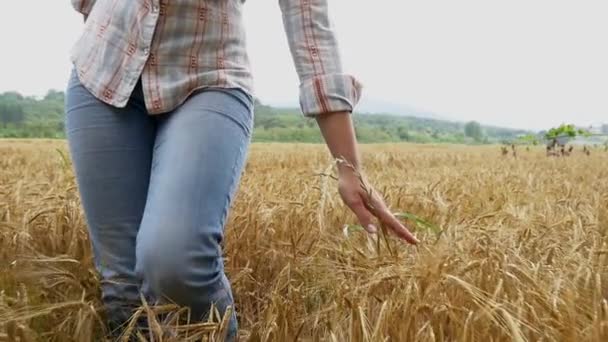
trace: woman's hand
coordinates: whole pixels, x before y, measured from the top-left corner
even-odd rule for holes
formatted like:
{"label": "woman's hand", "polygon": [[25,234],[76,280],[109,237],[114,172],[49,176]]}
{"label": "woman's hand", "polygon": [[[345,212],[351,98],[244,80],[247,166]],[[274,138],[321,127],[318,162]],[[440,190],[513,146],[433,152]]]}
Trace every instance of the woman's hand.
{"label": "woman's hand", "polygon": [[359,156],[355,133],[350,112],[332,112],[318,115],[316,119],[325,140],[333,156],[342,162],[338,163],[339,185],[339,192],[344,202],[355,214],[364,228],[371,233],[376,233],[377,229],[373,222],[374,216],[399,237],[412,244],[419,242],[413,235],[389,210],[380,195],[367,182],[361,174],[361,170],[359,166]]}
{"label": "woman's hand", "polygon": [[357,217],[360,223],[368,233],[376,234],[378,229],[373,222],[375,217],[393,232],[397,236],[411,244],[416,244],[419,242],[416,238],[390,211],[382,198],[366,181],[362,175],[347,166],[346,168],[339,168],[339,182],[338,189],[341,197],[344,202],[353,212]]}

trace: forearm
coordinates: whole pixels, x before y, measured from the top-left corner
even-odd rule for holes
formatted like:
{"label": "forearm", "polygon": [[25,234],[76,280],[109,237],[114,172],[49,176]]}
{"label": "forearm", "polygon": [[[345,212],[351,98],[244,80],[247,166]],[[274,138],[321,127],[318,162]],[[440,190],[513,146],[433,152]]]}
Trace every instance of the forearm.
{"label": "forearm", "polygon": [[85,20],[88,15],[92,9],[96,2],[96,0],[71,0],[72,6],[75,10],[81,13],[85,16]]}
{"label": "forearm", "polygon": [[[350,112],[335,112],[333,113],[328,113],[316,116],[315,118],[326,143],[331,153],[334,158],[343,158],[358,170],[360,169],[360,159],[355,132]],[[338,168],[340,172],[351,169],[348,165],[338,164]]]}

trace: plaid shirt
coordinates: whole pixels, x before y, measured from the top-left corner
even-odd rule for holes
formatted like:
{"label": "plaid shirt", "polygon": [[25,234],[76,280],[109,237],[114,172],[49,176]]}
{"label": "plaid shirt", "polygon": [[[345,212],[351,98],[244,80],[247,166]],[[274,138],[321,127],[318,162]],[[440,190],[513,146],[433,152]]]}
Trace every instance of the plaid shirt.
{"label": "plaid shirt", "polygon": [[[253,85],[248,59],[242,15],[243,0],[71,0],[74,8],[87,17],[84,31],[71,50],[71,59],[83,85],[102,101],[117,107],[125,107],[138,80],[142,81],[146,105],[150,114],[164,113],[176,108],[195,90],[206,87],[237,87],[253,95]],[[278,0],[283,14],[283,21],[291,52],[300,81],[300,107],[305,116],[309,116],[336,111],[351,111],[360,99],[361,85],[354,77],[343,73],[337,43],[329,22],[327,0]]]}

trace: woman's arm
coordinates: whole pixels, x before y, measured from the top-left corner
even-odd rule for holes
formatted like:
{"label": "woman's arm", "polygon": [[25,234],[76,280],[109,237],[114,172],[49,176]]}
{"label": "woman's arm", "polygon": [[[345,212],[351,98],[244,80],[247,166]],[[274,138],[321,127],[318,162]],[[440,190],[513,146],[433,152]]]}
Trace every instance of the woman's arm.
{"label": "woman's arm", "polygon": [[88,16],[96,1],[97,0],[71,0],[73,8],[77,11],[81,13],[86,17]]}
{"label": "woman's arm", "polygon": [[303,114],[310,117],[325,113],[342,111],[351,112],[359,100],[361,91],[361,85],[354,77],[343,73],[337,41],[329,20],[327,0],[279,0],[283,16],[283,21],[288,40],[291,53],[300,81],[300,104]]}
{"label": "woman's arm", "polygon": [[379,194],[369,185],[363,176],[351,114],[360,97],[361,85],[353,76],[343,74],[337,41],[329,20],[328,0],[279,0],[291,52],[300,81],[300,104],[303,114],[309,117],[315,117],[324,138],[333,156],[343,161],[338,166],[340,195],[347,206],[351,209],[368,232],[375,233],[377,229],[372,222],[375,216],[398,236],[411,243],[417,243],[416,238],[394,216],[389,210]]}

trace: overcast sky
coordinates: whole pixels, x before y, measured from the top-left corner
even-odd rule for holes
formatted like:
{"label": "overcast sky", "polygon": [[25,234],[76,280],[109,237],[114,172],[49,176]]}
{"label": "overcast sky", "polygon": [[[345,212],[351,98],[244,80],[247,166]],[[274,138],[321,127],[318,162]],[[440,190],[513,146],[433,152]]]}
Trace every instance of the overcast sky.
{"label": "overcast sky", "polygon": [[[430,111],[446,117],[462,120],[477,120],[483,123],[526,128],[540,128],[565,122],[587,125],[608,120],[608,1],[602,0],[445,0],[330,0],[332,17],[339,38],[345,70],[359,77],[364,85],[365,100],[385,101]],[[72,10],[69,0],[6,0],[0,14],[0,91],[16,90],[27,95],[42,95],[50,88],[63,89],[70,67],[67,52],[82,30],[82,18]],[[298,81],[287,46],[277,0],[248,0],[246,4],[246,19],[249,49],[258,97],[265,103],[297,103]]]}

